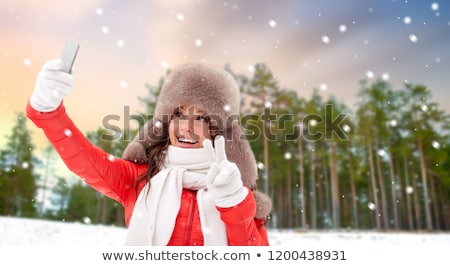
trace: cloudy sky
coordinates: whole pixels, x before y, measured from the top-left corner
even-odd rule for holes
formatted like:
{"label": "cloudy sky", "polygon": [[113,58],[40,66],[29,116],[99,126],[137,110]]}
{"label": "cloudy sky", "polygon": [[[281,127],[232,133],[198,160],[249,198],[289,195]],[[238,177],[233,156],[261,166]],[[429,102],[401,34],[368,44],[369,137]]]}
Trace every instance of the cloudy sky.
{"label": "cloudy sky", "polygon": [[[158,0],[154,1],[94,0],[62,1],[1,0],[0,5],[0,114],[0,148],[5,142],[4,135],[9,134],[15,113],[23,110],[34,86],[36,76],[45,61],[60,57],[65,40],[77,40],[81,45],[74,69],[75,81],[73,93],[65,100],[66,110],[83,132],[96,129],[102,125],[102,119],[109,114],[124,116],[125,105],[133,112],[144,110],[137,97],[146,95],[145,83],[155,85],[169,67],[188,62],[203,62],[221,66],[229,64],[234,72],[251,75],[251,66],[261,62],[266,63],[277,77],[281,86],[298,92],[300,96],[309,97],[316,87],[326,96],[333,95],[353,108],[360,80],[371,76],[388,78],[395,88],[402,88],[404,81],[425,84],[432,91],[433,100],[450,113],[450,2],[442,0],[327,0],[289,0],[285,1],[255,0]],[[35,143],[40,147],[45,143],[44,135],[30,123]]]}

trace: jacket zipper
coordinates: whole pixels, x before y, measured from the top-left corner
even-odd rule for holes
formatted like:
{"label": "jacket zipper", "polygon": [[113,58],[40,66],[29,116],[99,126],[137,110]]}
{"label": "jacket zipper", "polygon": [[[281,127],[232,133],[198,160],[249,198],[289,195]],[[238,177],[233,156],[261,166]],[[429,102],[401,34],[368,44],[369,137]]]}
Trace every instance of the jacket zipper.
{"label": "jacket zipper", "polygon": [[194,215],[194,207],[196,198],[195,191],[190,191],[189,189],[189,193],[193,194],[190,200],[188,215],[186,230],[184,240],[184,246],[189,245],[190,235],[191,235],[193,219]]}

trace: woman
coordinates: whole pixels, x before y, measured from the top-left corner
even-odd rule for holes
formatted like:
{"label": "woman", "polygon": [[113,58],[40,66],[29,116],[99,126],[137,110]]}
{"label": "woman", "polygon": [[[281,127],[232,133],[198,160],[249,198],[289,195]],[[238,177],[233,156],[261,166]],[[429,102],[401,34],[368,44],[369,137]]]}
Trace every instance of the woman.
{"label": "woman", "polygon": [[183,65],[173,70],[167,78],[159,97],[153,119],[148,122],[125,150],[122,159],[114,158],[87,140],[66,114],[62,99],[72,91],[73,76],[61,70],[63,65],[61,60],[51,60],[46,63],[38,75],[35,88],[27,105],[27,115],[45,134],[70,170],[99,192],[123,204],[128,232],[126,244],[131,245],[269,245],[265,223],[271,208],[271,201],[267,196],[256,190],[256,163],[248,142],[242,138],[242,131],[237,120],[240,103],[238,86],[230,74],[222,70],[200,64]]}

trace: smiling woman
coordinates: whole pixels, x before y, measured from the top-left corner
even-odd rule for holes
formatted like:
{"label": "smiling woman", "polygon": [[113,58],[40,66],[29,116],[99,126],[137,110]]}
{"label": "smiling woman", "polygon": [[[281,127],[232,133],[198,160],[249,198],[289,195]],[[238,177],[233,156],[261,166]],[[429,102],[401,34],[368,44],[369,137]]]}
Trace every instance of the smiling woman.
{"label": "smiling woman", "polygon": [[199,148],[203,147],[203,141],[206,139],[211,139],[210,130],[209,120],[203,111],[199,110],[194,106],[185,107],[181,106],[174,111],[173,117],[169,125],[169,136],[171,145],[183,148]]}
{"label": "smiling woman", "polygon": [[[227,208],[236,204],[235,199],[244,198],[245,192],[237,188],[242,184],[248,188],[255,201],[256,209],[252,212],[256,221],[266,220],[270,212],[271,206],[270,200],[267,196],[256,190],[256,179],[257,173],[255,159],[248,142],[242,138],[242,131],[237,121],[227,119],[239,114],[240,100],[238,87],[233,77],[228,73],[221,69],[201,64],[186,64],[175,68],[168,77],[160,93],[153,119],[146,124],[124,152],[123,158],[130,161],[149,163],[150,168],[148,176],[144,177],[152,179],[159,176],[159,171],[164,168],[163,162],[166,158],[168,162],[181,162],[176,159],[182,153],[185,158],[183,164],[189,164],[188,160],[195,160],[196,156],[204,156],[196,153],[200,149],[205,149],[205,141],[214,140],[215,144],[221,144],[214,149],[223,149],[224,155],[217,161],[210,159],[217,156],[205,154],[211,165],[206,176],[217,175],[219,186],[230,190],[234,196],[230,198],[219,192],[223,196],[215,197],[216,206]],[[216,183],[207,177],[207,190],[211,192],[215,191],[211,185]],[[170,151],[178,153],[176,157],[170,155]],[[234,218],[222,216],[223,221]],[[216,139],[218,135],[222,136],[223,141]],[[233,179],[240,180],[236,183],[232,182]],[[169,147],[168,154],[165,147]],[[218,176],[227,177],[222,179]]]}
{"label": "smiling woman", "polygon": [[124,159],[116,159],[89,142],[69,118],[62,103],[63,98],[72,92],[73,75],[64,71],[64,64],[60,59],[48,61],[39,73],[34,90],[27,105],[27,116],[43,131],[67,166],[93,188],[123,205],[128,232],[126,245],[177,245],[223,245],[269,245],[265,224],[271,209],[271,201],[267,196],[256,190],[256,162],[248,141],[242,138],[242,130],[237,121],[228,121],[228,116],[239,114],[240,101],[238,84],[230,74],[222,69],[202,64],[188,64],[177,67],[170,73],[160,92],[153,120],[149,121],[124,151]]}

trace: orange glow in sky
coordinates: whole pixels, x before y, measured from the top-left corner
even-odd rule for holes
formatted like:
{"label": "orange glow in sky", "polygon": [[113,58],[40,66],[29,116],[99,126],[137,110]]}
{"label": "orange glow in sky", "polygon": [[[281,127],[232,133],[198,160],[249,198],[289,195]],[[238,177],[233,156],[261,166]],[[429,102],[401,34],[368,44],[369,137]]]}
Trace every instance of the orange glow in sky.
{"label": "orange glow in sky", "polygon": [[[34,86],[36,76],[45,61],[60,57],[65,40],[77,40],[81,45],[74,68],[75,83],[73,93],[64,100],[68,113],[83,132],[100,128],[103,117],[110,114],[123,114],[125,105],[133,112],[144,110],[137,97],[146,95],[145,82],[155,86],[170,66],[190,62],[204,62],[221,66],[229,65],[235,73],[251,75],[251,66],[261,62],[266,63],[277,77],[282,87],[298,91],[298,95],[309,98],[314,88],[320,88],[325,98],[332,94],[352,108],[356,98],[360,80],[366,78],[368,72],[377,77],[385,76],[398,88],[402,88],[404,80],[427,85],[442,108],[448,110],[450,75],[450,3],[446,1],[415,1],[371,0],[322,1],[177,1],[173,0],[143,1],[104,1],[100,0],[60,1],[19,1],[7,0],[0,2],[0,32],[2,39],[0,46],[0,148],[5,142],[5,135],[9,134],[16,112],[23,111]],[[39,149],[47,143],[42,133],[29,122],[29,128],[35,132],[33,138]]]}

